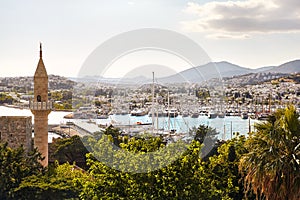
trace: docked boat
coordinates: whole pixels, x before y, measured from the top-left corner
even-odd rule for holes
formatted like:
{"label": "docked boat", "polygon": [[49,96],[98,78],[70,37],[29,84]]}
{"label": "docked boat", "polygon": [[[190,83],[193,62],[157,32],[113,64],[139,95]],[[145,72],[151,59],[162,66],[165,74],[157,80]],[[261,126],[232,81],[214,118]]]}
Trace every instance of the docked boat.
{"label": "docked boat", "polygon": [[136,110],[133,110],[130,112],[131,116],[136,116]]}
{"label": "docked boat", "polygon": [[147,115],[147,111],[144,109],[138,109],[136,112],[136,116],[143,116]]}
{"label": "docked boat", "polygon": [[143,116],[147,115],[147,111],[144,109],[136,109],[131,111],[131,116]]}
{"label": "docked boat", "polygon": [[178,112],[176,108],[172,108],[170,109],[166,109],[164,113],[164,116],[167,117],[173,118],[178,116]]}
{"label": "docked boat", "polygon": [[219,118],[224,118],[225,117],[225,113],[221,112],[218,112],[217,115]]}
{"label": "docked boat", "polygon": [[139,121],[135,123],[138,125],[152,125],[152,122],[143,122]]}
{"label": "docked boat", "polygon": [[188,117],[189,116],[189,112],[185,110],[185,111],[182,112],[182,117]]}
{"label": "docked boat", "polygon": [[241,118],[244,119],[248,119],[248,113],[246,112],[242,112],[241,114]]}
{"label": "docked boat", "polygon": [[198,118],[199,116],[199,112],[195,112],[191,113],[191,118]]}
{"label": "docked boat", "polygon": [[257,119],[260,120],[267,120],[269,117],[269,113],[261,113],[257,115]]}
{"label": "docked boat", "polygon": [[213,119],[217,117],[218,116],[217,113],[213,112],[214,111],[209,111],[208,113],[208,117],[209,119]]}

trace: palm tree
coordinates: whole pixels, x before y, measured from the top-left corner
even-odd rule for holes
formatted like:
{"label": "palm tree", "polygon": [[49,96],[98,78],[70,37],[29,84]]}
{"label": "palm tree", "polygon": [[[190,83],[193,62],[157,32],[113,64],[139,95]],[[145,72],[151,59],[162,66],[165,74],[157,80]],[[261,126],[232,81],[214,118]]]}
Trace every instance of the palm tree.
{"label": "palm tree", "polygon": [[298,119],[299,116],[293,106],[287,107],[289,108],[277,110],[267,121],[256,126],[257,130],[255,133],[251,133],[245,145],[249,152],[241,158],[239,169],[244,176],[245,188],[248,192],[251,188],[258,199],[295,200],[300,200],[300,123]]}

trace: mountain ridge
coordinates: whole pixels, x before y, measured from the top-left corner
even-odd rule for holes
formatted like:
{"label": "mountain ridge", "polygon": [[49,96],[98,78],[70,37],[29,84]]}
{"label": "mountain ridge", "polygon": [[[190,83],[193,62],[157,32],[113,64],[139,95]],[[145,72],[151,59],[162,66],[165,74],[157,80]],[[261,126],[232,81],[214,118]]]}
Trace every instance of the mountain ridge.
{"label": "mountain ridge", "polygon": [[[211,62],[195,67],[184,70],[176,74],[160,78],[156,78],[157,81],[161,83],[171,83],[190,82],[194,83],[195,82],[200,82],[207,81],[213,78],[227,78],[239,76],[248,74],[271,73],[283,73],[287,74],[296,73],[300,73],[300,59],[296,59],[282,64],[277,66],[266,66],[254,69],[249,68],[241,66],[225,61]],[[137,81],[140,83],[145,82],[150,82],[153,80],[143,76],[139,76],[131,78],[110,78],[98,77],[98,81],[106,81],[112,83],[119,83],[117,84],[126,83],[133,83]],[[97,78],[93,75],[92,79],[94,80]]]}
{"label": "mountain ridge", "polygon": [[254,69],[249,68],[240,66],[229,62],[228,61],[212,62],[199,66],[185,70],[175,75],[174,75],[160,79],[163,82],[167,81],[170,82],[183,82],[183,77],[185,81],[194,82],[198,82],[207,81],[213,78],[225,78],[239,76],[254,73],[254,74],[261,73],[283,73],[287,74],[294,73],[300,73],[300,59],[296,60],[290,61],[282,64],[278,66],[267,66]]}

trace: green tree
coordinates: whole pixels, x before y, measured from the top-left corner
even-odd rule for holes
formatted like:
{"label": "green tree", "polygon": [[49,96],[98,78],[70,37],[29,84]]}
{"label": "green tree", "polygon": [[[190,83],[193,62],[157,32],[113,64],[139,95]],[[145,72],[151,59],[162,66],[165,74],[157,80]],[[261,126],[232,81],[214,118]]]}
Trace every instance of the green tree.
{"label": "green tree", "polygon": [[201,150],[203,157],[204,160],[206,160],[211,156],[215,154],[217,154],[217,148],[223,143],[220,141],[218,141],[217,136],[219,134],[216,130],[208,126],[203,125],[199,125],[198,128],[194,127],[191,130],[190,128],[189,134],[194,137],[194,140],[199,141],[202,145],[204,142],[204,145]]}
{"label": "green tree", "polygon": [[[81,194],[81,198],[86,199],[241,199],[244,195],[244,189],[243,182],[239,181],[241,177],[238,170],[239,159],[246,151],[244,146],[245,138],[241,136],[227,142],[219,147],[217,152],[205,160],[201,159],[202,149],[205,144],[194,139],[190,145],[185,144],[185,151],[178,156],[175,151],[166,151],[162,154],[158,153],[164,151],[167,147],[172,149],[172,145],[176,149],[181,146],[163,143],[163,139],[158,137],[127,138],[123,139],[119,136],[119,147],[115,148],[111,145],[115,143],[111,134],[107,134],[107,137],[85,138],[85,141],[90,144],[91,148],[97,150],[92,154],[88,154],[89,174],[94,179],[84,182]],[[214,130],[207,127],[199,127],[199,136],[208,134],[208,130]],[[147,172],[141,173],[135,173],[125,172],[129,168],[137,170],[144,167]],[[119,166],[120,171],[110,168],[113,166]],[[152,153],[150,157],[142,157],[139,155],[144,155]],[[173,159],[173,162],[165,165],[166,161]],[[105,162],[109,162],[111,166],[107,166]],[[101,157],[101,161],[94,159]],[[160,166],[154,170],[153,166]],[[125,154],[129,152],[132,154]]]}
{"label": "green tree", "polygon": [[27,154],[22,147],[16,149],[12,149],[7,146],[7,144],[0,144],[0,199],[4,199],[13,198],[14,193],[13,190],[18,187],[21,182],[24,178],[32,175],[42,173],[43,169],[42,165],[37,161],[41,159],[41,154],[35,150]]}
{"label": "green tree", "polygon": [[14,190],[14,195],[15,199],[20,199],[29,200],[33,199],[40,200],[47,199],[51,200],[62,199],[80,199],[79,195],[82,188],[82,184],[87,180],[91,178],[81,169],[74,165],[67,163],[60,165],[56,163],[54,168],[50,168],[46,173],[42,174],[33,175],[25,178],[21,183],[19,187]]}
{"label": "green tree", "polygon": [[[242,177],[238,169],[240,159],[247,151],[244,145],[246,140],[244,136],[241,136],[227,141],[218,148],[218,154],[213,156],[209,157],[209,161],[203,162],[204,168],[204,186],[206,186],[205,199],[229,199],[240,200],[245,196],[243,182],[241,181]],[[250,192],[247,196],[248,199],[254,199],[254,197]]]}
{"label": "green tree", "polygon": [[118,137],[122,134],[121,133],[120,129],[116,128],[115,129],[112,125],[105,129],[104,133],[103,131],[103,134],[108,135],[110,135],[113,139],[114,146],[115,144],[118,148],[120,143],[120,138]]}
{"label": "green tree", "polygon": [[73,136],[70,138],[59,139],[55,142],[54,146],[55,150],[52,156],[55,160],[59,161],[59,163],[67,163],[65,162],[72,163],[77,163],[75,164],[82,168],[87,169],[86,162],[86,154],[89,152],[83,144],[80,137],[76,135],[77,136]]}
{"label": "green tree", "polygon": [[266,199],[291,200],[300,199],[300,129],[300,125],[296,111],[292,105],[287,108],[276,111],[267,121],[256,126],[257,131],[251,134],[245,145],[249,152],[243,156],[240,162],[240,171],[245,174],[245,186],[248,191],[252,189],[259,199],[260,198],[265,195]]}

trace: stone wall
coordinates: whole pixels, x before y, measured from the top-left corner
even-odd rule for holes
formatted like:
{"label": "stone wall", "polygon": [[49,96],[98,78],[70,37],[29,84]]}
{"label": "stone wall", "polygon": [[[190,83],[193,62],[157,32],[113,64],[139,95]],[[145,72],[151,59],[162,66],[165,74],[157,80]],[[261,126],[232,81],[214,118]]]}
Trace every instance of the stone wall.
{"label": "stone wall", "polygon": [[26,151],[28,151],[32,150],[32,117],[30,116],[0,116],[0,142],[4,143],[7,142],[9,147],[13,148],[17,148],[22,145]]}

